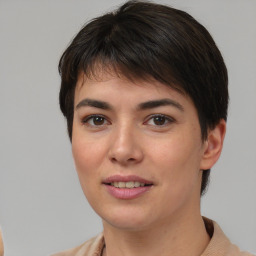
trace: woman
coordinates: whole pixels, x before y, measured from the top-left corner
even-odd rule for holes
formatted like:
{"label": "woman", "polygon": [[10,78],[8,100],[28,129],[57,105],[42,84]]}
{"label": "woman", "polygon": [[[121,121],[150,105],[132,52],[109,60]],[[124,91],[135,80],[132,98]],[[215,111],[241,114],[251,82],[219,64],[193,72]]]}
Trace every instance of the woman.
{"label": "woman", "polygon": [[205,191],[210,170],[220,156],[225,135],[228,100],[228,80],[226,67],[219,51],[207,30],[187,13],[166,6],[144,2],[129,1],[116,11],[94,19],[81,30],[64,53],[60,61],[59,68],[61,76],[60,107],[66,118],[75,164],[83,191],[90,204],[103,221],[103,233],[75,248],[55,255],[96,256],[135,255],[251,255],[242,252],[230,242],[215,222],[202,217],[200,211],[200,197]]}

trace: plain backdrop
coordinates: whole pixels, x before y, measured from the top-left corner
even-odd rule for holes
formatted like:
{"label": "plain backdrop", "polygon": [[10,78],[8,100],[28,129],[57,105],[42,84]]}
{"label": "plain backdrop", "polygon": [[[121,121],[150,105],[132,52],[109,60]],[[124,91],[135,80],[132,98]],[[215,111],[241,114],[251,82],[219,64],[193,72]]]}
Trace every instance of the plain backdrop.
{"label": "plain backdrop", "polygon": [[[65,121],[60,112],[58,104],[58,94],[60,81],[57,69],[58,59],[71,40],[84,24],[92,18],[111,10],[122,3],[122,0],[104,0],[0,0],[0,151],[0,225],[3,232],[6,256],[42,256],[76,246],[101,231],[101,221],[91,209],[82,193],[73,163],[70,145],[67,134]],[[256,0],[164,0],[155,2],[168,4],[174,7],[183,9],[191,14],[209,30],[223,54],[229,71],[230,104],[227,135],[222,156],[218,163],[212,170],[209,190],[202,200],[202,214],[217,221],[230,239],[244,250],[256,252],[256,119]]]}

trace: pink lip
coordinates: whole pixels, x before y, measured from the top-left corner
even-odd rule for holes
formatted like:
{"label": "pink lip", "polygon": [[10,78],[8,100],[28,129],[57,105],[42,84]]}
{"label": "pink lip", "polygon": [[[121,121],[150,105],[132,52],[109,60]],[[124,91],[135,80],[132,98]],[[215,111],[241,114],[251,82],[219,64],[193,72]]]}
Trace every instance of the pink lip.
{"label": "pink lip", "polygon": [[126,200],[130,199],[134,199],[140,196],[151,189],[152,186],[148,186],[133,188],[117,188],[113,186],[104,184],[108,192],[114,197],[120,199],[126,199]]}
{"label": "pink lip", "polygon": [[108,177],[102,181],[104,182],[102,183],[106,184],[114,182],[120,182],[118,181],[122,182],[137,181],[141,183],[149,184],[153,184],[154,183],[150,181],[135,175],[122,176],[120,175],[114,175],[109,177]]}
{"label": "pink lip", "polygon": [[[146,192],[150,190],[152,188],[153,182],[147,180],[135,175],[122,176],[120,175],[115,175],[107,178],[103,180],[103,183],[109,194],[116,198],[121,199],[127,199],[125,200],[133,199],[137,198],[142,195]],[[110,185],[110,183],[117,182],[127,182],[130,181],[139,181],[137,182],[148,184],[149,186],[140,187],[132,188],[117,188],[113,186]]]}

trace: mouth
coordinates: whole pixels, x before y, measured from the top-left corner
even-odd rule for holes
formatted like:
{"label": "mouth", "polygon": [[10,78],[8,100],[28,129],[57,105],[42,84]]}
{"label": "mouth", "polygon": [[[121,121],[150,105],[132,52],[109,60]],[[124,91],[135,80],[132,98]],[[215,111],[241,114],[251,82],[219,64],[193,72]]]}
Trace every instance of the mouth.
{"label": "mouth", "polygon": [[142,187],[151,186],[153,185],[153,182],[147,180],[138,176],[133,175],[125,176],[117,175],[113,175],[115,176],[111,176],[103,180],[103,184],[117,188],[126,188],[130,189]]}
{"label": "mouth", "polygon": [[116,198],[121,199],[134,199],[143,195],[144,193],[149,191],[153,185],[153,182],[149,181],[137,176],[132,175],[128,176],[124,176],[116,175],[115,176],[111,176],[105,179],[102,184],[105,185],[106,188],[110,195],[111,195]]}
{"label": "mouth", "polygon": [[149,184],[143,183],[136,181],[129,181],[127,182],[117,181],[115,182],[108,183],[104,183],[105,185],[114,186],[116,188],[126,188],[131,189],[135,188],[148,186],[152,186],[154,184]]}

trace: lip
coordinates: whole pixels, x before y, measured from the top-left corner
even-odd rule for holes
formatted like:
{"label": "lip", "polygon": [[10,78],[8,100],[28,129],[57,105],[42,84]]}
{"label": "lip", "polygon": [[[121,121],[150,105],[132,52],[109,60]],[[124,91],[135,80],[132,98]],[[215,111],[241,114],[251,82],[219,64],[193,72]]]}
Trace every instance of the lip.
{"label": "lip", "polygon": [[137,198],[141,196],[145,193],[149,191],[152,187],[153,186],[148,186],[133,188],[117,188],[113,186],[104,184],[105,187],[109,194],[114,197],[118,199],[122,199],[129,200]]}
{"label": "lip", "polygon": [[[150,181],[138,176],[134,175],[123,176],[121,175],[115,175],[108,177],[102,182],[108,193],[112,196],[118,199],[120,199],[129,200],[137,198],[141,196],[152,188],[153,184],[154,183]],[[131,181],[143,183],[148,185],[148,186],[129,188],[117,188],[113,186],[110,185],[111,183],[116,182],[128,182]]]}
{"label": "lip", "polygon": [[134,175],[123,176],[121,175],[114,175],[109,177],[108,177],[104,179],[102,183],[105,184],[109,184],[113,182],[125,182],[134,181],[134,182],[136,181],[142,183],[148,184],[152,184],[153,186],[153,182],[145,179],[141,177]]}

